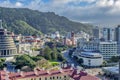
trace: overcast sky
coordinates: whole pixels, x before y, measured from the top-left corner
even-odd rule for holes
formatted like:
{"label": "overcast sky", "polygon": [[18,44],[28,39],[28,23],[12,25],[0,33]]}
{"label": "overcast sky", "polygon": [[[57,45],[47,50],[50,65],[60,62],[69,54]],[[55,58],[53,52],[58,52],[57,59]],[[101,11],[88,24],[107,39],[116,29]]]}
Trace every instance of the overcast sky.
{"label": "overcast sky", "polygon": [[120,0],[0,0],[0,6],[5,7],[23,8],[28,8],[38,10],[44,12],[55,12],[55,13],[66,17],[72,20],[80,22],[91,23],[97,25],[106,27],[111,26],[109,27],[114,27],[119,24],[120,24]]}

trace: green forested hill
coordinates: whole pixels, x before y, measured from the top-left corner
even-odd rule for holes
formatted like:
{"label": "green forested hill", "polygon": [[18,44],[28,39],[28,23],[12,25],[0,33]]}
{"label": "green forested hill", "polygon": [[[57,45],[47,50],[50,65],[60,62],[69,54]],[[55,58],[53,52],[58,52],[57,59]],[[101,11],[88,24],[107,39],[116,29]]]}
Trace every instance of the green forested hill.
{"label": "green forested hill", "polygon": [[50,12],[41,12],[34,10],[32,10],[24,8],[6,8],[0,7],[0,19],[4,20],[3,21],[3,27],[7,28],[7,29],[16,33],[17,34],[21,33],[22,34],[28,35],[30,34],[34,34],[38,33],[36,34],[46,33],[55,32],[56,30],[62,32],[60,33],[65,33],[69,31],[73,31],[77,32],[81,30],[85,31],[86,32],[91,32],[93,26],[92,25],[84,24],[76,22],[71,21],[65,17],[54,14],[56,13]]}

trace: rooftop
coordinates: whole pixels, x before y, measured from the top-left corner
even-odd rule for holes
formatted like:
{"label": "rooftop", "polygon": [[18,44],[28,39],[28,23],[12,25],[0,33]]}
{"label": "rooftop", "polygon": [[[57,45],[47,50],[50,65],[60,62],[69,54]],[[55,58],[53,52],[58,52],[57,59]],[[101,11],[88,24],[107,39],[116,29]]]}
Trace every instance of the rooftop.
{"label": "rooftop", "polygon": [[118,74],[119,72],[119,66],[115,66],[111,67],[103,67],[103,70],[109,72],[109,73]]}
{"label": "rooftop", "polygon": [[8,74],[9,78],[8,76],[9,80],[12,80],[14,77],[14,80],[20,79],[23,78],[31,78],[46,76],[46,77],[49,76],[58,75],[56,76],[62,75],[66,75],[70,76],[73,80],[100,80],[100,79],[94,76],[92,76],[83,71],[81,71],[78,73],[77,74],[77,69],[69,68],[63,68],[65,69],[56,70],[48,71],[40,69],[36,69],[35,71],[30,72],[26,72],[12,73],[8,73],[5,71],[0,71],[0,80],[6,80],[6,77]]}

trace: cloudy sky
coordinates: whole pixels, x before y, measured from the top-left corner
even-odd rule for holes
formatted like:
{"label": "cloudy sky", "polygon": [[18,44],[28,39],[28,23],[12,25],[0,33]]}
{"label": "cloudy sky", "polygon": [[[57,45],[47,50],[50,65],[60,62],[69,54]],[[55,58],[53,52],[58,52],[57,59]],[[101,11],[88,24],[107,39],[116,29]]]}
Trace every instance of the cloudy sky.
{"label": "cloudy sky", "polygon": [[44,12],[54,12],[59,15],[64,16],[72,20],[80,22],[90,23],[101,26],[108,27],[108,26],[112,27],[117,25],[120,24],[120,0],[0,0],[0,6],[5,7],[23,8],[28,8],[41,11]]}

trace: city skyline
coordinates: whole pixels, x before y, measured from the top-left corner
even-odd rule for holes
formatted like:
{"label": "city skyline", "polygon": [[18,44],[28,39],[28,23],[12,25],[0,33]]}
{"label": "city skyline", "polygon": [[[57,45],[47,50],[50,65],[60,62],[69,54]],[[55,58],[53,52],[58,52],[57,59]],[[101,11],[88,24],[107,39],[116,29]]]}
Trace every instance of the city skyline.
{"label": "city skyline", "polygon": [[28,8],[41,11],[44,12],[55,12],[55,13],[68,18],[71,20],[79,22],[88,23],[89,23],[100,26],[111,27],[116,27],[117,24],[118,26],[120,19],[119,20],[120,14],[119,15],[120,10],[120,5],[119,7],[120,1],[118,0],[28,0],[30,1],[26,0],[0,0],[0,6],[3,7],[20,8]]}

